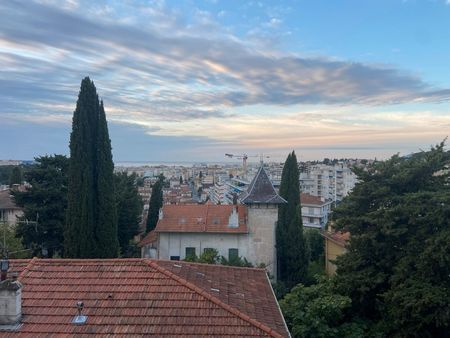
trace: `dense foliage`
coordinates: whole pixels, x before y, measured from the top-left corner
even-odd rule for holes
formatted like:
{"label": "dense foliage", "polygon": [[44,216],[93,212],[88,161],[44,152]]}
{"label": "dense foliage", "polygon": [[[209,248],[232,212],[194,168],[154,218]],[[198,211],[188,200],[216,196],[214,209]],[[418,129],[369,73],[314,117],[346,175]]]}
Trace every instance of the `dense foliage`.
{"label": "dense foliage", "polygon": [[64,236],[66,257],[81,258],[100,257],[98,258],[117,257],[119,253],[119,247],[117,233],[117,219],[113,177],[113,166],[110,142],[103,103],[99,101],[94,84],[87,76],[82,82],[75,112],[73,116],[72,131],[70,138],[70,160],[68,180],[68,201],[67,222]]}
{"label": "dense foliage", "polygon": [[147,219],[146,232],[152,231],[156,226],[158,221],[159,215],[159,211],[163,204],[163,191],[162,193],[164,177],[160,175],[160,177],[155,183],[152,188],[152,191],[149,203],[149,208],[148,215]]}
{"label": "dense foliage", "polygon": [[1,166],[0,167],[0,184],[9,185],[12,171],[15,166],[11,165],[3,165]]}
{"label": "dense foliage", "polygon": [[32,255],[53,257],[53,254],[62,255],[63,249],[63,229],[65,221],[65,213],[67,206],[67,175],[69,160],[64,155],[56,155],[52,156],[43,156],[35,159],[36,165],[31,166],[25,174],[25,179],[31,185],[25,192],[13,191],[14,198],[17,205],[23,208],[24,215],[21,217],[16,230],[16,236],[20,237],[24,246],[31,249]]}
{"label": "dense foliage", "polygon": [[21,167],[19,166],[14,166],[12,170],[10,175],[9,182],[10,187],[11,187],[15,184],[21,184],[23,180]]}
{"label": "dense foliage", "polygon": [[280,306],[293,337],[323,338],[340,337],[353,337],[355,338],[364,337],[364,326],[358,322],[346,322],[346,314],[351,306],[351,301],[350,297],[335,293],[332,282],[324,277],[320,282],[311,286],[307,287],[302,284],[297,285],[280,302]]}
{"label": "dense foliage", "polygon": [[280,196],[284,198],[288,203],[279,205],[276,233],[277,249],[277,261],[278,279],[282,282],[289,288],[300,282],[305,280],[308,263],[308,257],[305,242],[303,235],[303,227],[301,214],[300,197],[299,174],[297,159],[294,151],[288,155],[283,168],[279,192]]}
{"label": "dense foliage", "polygon": [[127,173],[119,173],[114,175],[116,198],[118,217],[118,236],[119,244],[122,256],[130,256],[133,251],[133,246],[132,241],[134,236],[138,234],[142,213],[142,200],[137,190],[136,181],[136,175],[127,175]]}
{"label": "dense foliage", "polygon": [[[299,286],[286,299],[284,309],[287,313],[302,311],[303,299],[313,292],[317,291],[316,299],[326,298],[330,293],[327,288],[331,288],[331,296],[343,301],[338,319],[325,316],[331,304],[323,304],[323,313],[316,317],[328,328],[339,328],[329,337],[343,337],[349,335],[341,333],[341,325],[352,326],[351,332],[360,332],[359,336],[372,337],[447,337],[450,330],[450,188],[449,172],[450,153],[445,151],[443,142],[429,151],[417,153],[407,157],[394,156],[385,162],[379,162],[365,170],[356,170],[361,181],[335,211],[336,226],[342,230],[350,231],[351,237],[347,253],[337,258],[337,274],[326,288],[323,284],[307,287]],[[325,336],[319,327],[306,333],[303,329],[307,317],[288,315],[291,327],[297,337],[310,337]]]}

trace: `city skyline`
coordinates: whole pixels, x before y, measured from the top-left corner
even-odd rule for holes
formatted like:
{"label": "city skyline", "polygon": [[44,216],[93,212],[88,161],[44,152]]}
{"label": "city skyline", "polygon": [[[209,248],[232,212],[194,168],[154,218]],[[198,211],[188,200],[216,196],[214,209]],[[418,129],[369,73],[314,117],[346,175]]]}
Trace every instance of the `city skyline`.
{"label": "city skyline", "polygon": [[0,158],[30,160],[35,156],[57,153],[67,154],[72,117],[82,77],[90,76],[105,104],[115,162],[152,161],[226,162],[225,153],[269,154],[274,161],[283,160],[293,148],[301,160],[319,160],[323,158],[386,158],[396,153],[406,154],[424,149],[443,140],[450,131],[448,61],[450,54],[450,0],[343,1],[334,3],[327,1],[137,1],[40,1],[9,1],[0,3],[0,59],[3,66],[0,72]]}

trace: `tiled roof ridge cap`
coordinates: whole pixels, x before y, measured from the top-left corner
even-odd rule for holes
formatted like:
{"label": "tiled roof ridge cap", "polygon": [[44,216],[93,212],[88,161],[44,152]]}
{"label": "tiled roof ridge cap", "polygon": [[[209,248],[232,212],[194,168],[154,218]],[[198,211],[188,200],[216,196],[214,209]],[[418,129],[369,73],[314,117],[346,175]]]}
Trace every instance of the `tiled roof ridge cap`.
{"label": "tiled roof ridge cap", "polygon": [[219,299],[190,282],[183,278],[167,270],[151,260],[147,260],[146,262],[148,265],[178,282],[187,287],[221,307],[227,311],[237,316],[243,320],[248,322],[252,325],[260,329],[273,337],[279,337],[283,338],[283,336],[269,327],[262,323],[252,318],[238,310],[223,302]]}
{"label": "tiled roof ridge cap", "polygon": [[38,259],[37,257],[33,257],[28,263],[24,269],[19,275],[17,278],[19,281],[23,278],[24,278],[26,273],[30,270]]}

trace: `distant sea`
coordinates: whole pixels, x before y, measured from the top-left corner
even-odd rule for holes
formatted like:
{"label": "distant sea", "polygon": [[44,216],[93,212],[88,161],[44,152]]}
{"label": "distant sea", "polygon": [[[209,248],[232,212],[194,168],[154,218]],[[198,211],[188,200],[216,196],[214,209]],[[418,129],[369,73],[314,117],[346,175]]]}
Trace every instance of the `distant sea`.
{"label": "distant sea", "polygon": [[193,167],[191,166],[196,165],[205,164],[212,165],[219,164],[217,165],[232,164],[237,164],[242,162],[208,162],[204,161],[186,162],[166,162],[162,161],[158,162],[148,161],[118,161],[114,163],[116,167],[129,167],[158,166],[178,166]]}

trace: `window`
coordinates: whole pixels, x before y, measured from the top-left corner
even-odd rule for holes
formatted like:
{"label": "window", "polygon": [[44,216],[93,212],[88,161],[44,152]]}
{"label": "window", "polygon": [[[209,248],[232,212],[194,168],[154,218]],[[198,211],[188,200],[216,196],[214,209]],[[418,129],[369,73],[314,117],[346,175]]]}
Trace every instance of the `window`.
{"label": "window", "polygon": [[195,247],[186,247],[185,250],[185,255],[186,259],[190,258],[194,258],[196,255],[196,251]]}
{"label": "window", "polygon": [[228,260],[231,261],[239,258],[239,254],[238,249],[234,248],[230,248],[228,251]]}
{"label": "window", "polygon": [[314,218],[310,217],[309,218],[309,222],[310,224],[314,224]]}
{"label": "window", "polygon": [[180,261],[178,260],[180,260],[180,256],[170,256],[170,260]]}
{"label": "window", "polygon": [[203,249],[204,254],[213,254],[215,251],[215,249],[211,248],[204,248],[204,251]]}

